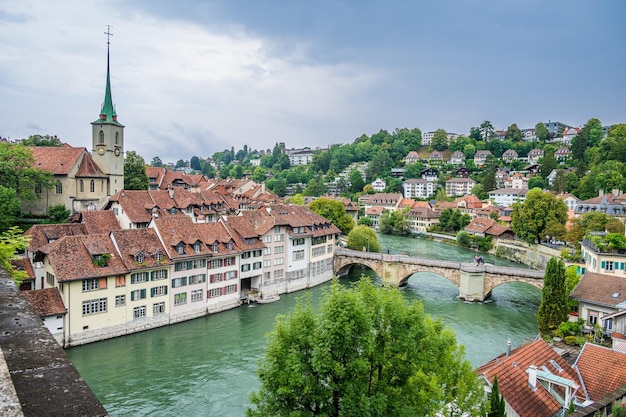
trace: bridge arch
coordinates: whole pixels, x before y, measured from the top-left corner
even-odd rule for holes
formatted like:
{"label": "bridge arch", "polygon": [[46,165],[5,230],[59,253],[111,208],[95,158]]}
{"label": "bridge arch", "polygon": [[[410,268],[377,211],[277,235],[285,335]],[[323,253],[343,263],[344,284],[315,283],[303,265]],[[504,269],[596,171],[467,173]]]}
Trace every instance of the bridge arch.
{"label": "bridge arch", "polygon": [[335,276],[343,276],[348,274],[352,267],[360,265],[365,266],[369,268],[375,272],[379,277],[382,277],[382,264],[379,263],[381,262],[375,261],[362,260],[347,262],[340,262],[338,266],[336,259],[334,267],[335,271]]}
{"label": "bridge arch", "polygon": [[487,273],[485,277],[484,289],[486,295],[490,295],[493,290],[497,287],[501,285],[510,283],[514,282],[518,282],[526,284],[535,287],[541,291],[543,288],[543,280],[533,279],[534,278],[521,277],[507,276],[496,274],[491,274]]}

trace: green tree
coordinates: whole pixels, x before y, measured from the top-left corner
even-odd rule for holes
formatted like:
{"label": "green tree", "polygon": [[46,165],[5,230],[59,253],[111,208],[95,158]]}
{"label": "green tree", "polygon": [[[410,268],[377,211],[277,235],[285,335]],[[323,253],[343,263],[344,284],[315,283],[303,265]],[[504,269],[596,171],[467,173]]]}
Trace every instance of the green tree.
{"label": "green tree", "polygon": [[202,160],[197,156],[192,156],[191,160],[190,161],[190,168],[196,171],[200,172],[202,168],[201,164]]}
{"label": "green tree", "polygon": [[489,155],[486,160],[481,181],[484,191],[488,193],[490,191],[497,189],[497,183],[495,174],[497,169],[497,162],[493,155]]}
{"label": "green tree", "polygon": [[459,246],[464,247],[469,247],[471,242],[471,239],[468,232],[464,230],[462,230],[457,233],[456,237],[456,241]]}
{"label": "green tree", "polygon": [[558,164],[554,156],[554,152],[547,152],[542,160],[540,171],[541,176],[545,179],[547,179],[548,175],[555,169],[557,168]]}
{"label": "green tree", "polygon": [[558,193],[563,193],[567,192],[567,183],[566,176],[563,170],[564,169],[559,169],[556,171],[556,175],[552,185],[552,190]]}
{"label": "green tree", "polygon": [[66,208],[64,204],[57,204],[59,205],[54,205],[49,208],[48,213],[48,221],[53,224],[64,223],[70,222],[69,221],[70,216],[72,212]]}
{"label": "green tree", "polygon": [[448,136],[447,132],[443,129],[438,129],[434,132],[432,140],[432,148],[438,151],[442,151],[448,148]]}
{"label": "green tree", "polygon": [[491,122],[487,120],[480,124],[480,130],[481,136],[484,141],[489,141],[493,136],[494,132],[494,128]]}
{"label": "green tree", "polygon": [[373,223],[372,219],[366,216],[362,216],[364,217],[360,217],[358,221],[358,225],[371,226],[373,225]]}
{"label": "green tree", "polygon": [[340,201],[326,198],[318,198],[309,204],[309,208],[314,212],[324,217],[329,220],[340,229],[343,234],[348,234],[354,226],[354,221],[350,215],[346,213],[344,204]]}
{"label": "green tree", "polygon": [[514,123],[508,127],[506,132],[505,135],[505,140],[508,140],[514,142],[518,142],[522,141],[524,137],[523,134],[517,125],[517,124]]}
{"label": "green tree", "polygon": [[159,156],[154,156],[150,165],[153,167],[163,167],[164,164],[163,163]]}
{"label": "green tree", "polygon": [[253,181],[260,183],[266,180],[266,169],[262,167],[259,166],[254,169],[252,177]]}
{"label": "green tree", "polygon": [[307,196],[319,196],[324,194],[328,190],[324,183],[322,178],[312,178],[304,189],[303,194]]}
{"label": "green tree", "polygon": [[146,165],[144,159],[134,151],[127,151],[124,163],[124,189],[129,190],[148,190],[149,186],[148,178],[146,172]]}
{"label": "green tree", "polygon": [[11,264],[11,260],[15,258],[15,254],[24,250],[28,245],[30,238],[22,234],[22,230],[15,226],[13,226],[0,234],[0,264],[9,274],[18,287],[27,276],[26,272],[18,270]]}
{"label": "green tree", "polygon": [[522,203],[514,203],[511,218],[511,228],[519,239],[529,243],[534,243],[542,237],[547,226],[550,222],[555,221],[564,226],[567,220],[567,207],[565,203],[549,192],[545,192],[537,188],[535,188],[527,192],[525,201]]}
{"label": "green tree", "polygon": [[565,275],[565,280],[566,294],[568,297],[568,311],[573,311],[574,307],[578,305],[578,301],[574,299],[569,297],[569,296],[579,282],[580,280],[580,276],[577,272],[577,265],[571,265],[566,268]]}
{"label": "green tree", "polygon": [[474,141],[479,141],[483,140],[481,129],[480,127],[471,127],[470,130],[469,134],[469,138],[476,140]]}
{"label": "green tree", "polygon": [[350,184],[350,191],[354,193],[360,192],[363,191],[363,187],[365,186],[365,182],[360,171],[356,169],[354,169],[350,172],[349,176]]}
{"label": "green tree", "polygon": [[538,327],[542,335],[548,335],[550,331],[557,328],[561,322],[566,321],[568,312],[568,294],[566,293],[565,274],[565,267],[562,260],[553,257],[547,264],[544,279],[544,284],[542,292],[542,296],[537,315]]}
{"label": "green tree", "polygon": [[32,201],[38,198],[36,191],[39,187],[40,189],[51,188],[55,184],[52,173],[43,171],[34,167],[35,163],[31,148],[21,145],[16,145],[5,142],[0,142],[0,185],[15,191],[16,198],[20,201]]}
{"label": "green tree", "polygon": [[20,211],[20,202],[17,197],[15,189],[5,187],[0,184],[0,232],[5,231],[15,224],[15,221]]}
{"label": "green tree", "polygon": [[481,200],[485,200],[489,198],[489,195],[485,190],[482,184],[477,184],[473,186],[471,191],[472,195],[476,196],[477,197]]}
{"label": "green tree", "polygon": [[538,140],[544,142],[548,139],[549,133],[549,132],[546,126],[541,122],[540,122],[535,125],[535,135]]}
{"label": "green tree", "polygon": [[360,250],[364,249],[370,252],[380,252],[381,249],[375,231],[369,227],[360,225],[353,228],[348,235],[348,239],[347,244],[348,247],[356,250]]}
{"label": "green tree", "polygon": [[426,315],[421,302],[404,300],[400,290],[375,287],[369,279],[363,279],[348,290],[335,281],[324,294],[319,311],[315,313],[310,303],[299,302],[289,315],[278,318],[274,331],[270,334],[264,360],[259,365],[260,390],[251,395],[251,402],[255,408],[246,409],[246,416],[331,416],[422,416],[442,414],[452,405],[461,414],[477,415],[482,406],[482,387],[464,356],[464,348],[457,344],[454,333],[438,319],[433,319]]}
{"label": "green tree", "polygon": [[29,138],[21,140],[20,144],[24,146],[33,146],[54,147],[59,147],[64,146],[60,139],[55,136],[45,135],[30,135]]}
{"label": "green tree", "polygon": [[542,189],[546,188],[546,181],[540,176],[534,176],[529,179],[528,184],[528,188],[530,189],[537,188]]}
{"label": "green tree", "polygon": [[495,375],[490,394],[489,395],[489,411],[486,417],[506,417],[505,403],[504,399],[499,390],[499,386],[498,382],[497,375]]}

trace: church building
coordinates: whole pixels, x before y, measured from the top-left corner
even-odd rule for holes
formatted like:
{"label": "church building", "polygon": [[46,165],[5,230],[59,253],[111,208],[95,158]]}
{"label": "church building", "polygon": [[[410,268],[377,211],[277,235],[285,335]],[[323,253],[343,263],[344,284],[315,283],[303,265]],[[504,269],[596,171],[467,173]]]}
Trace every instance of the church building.
{"label": "church building", "polygon": [[105,97],[98,119],[92,123],[92,142],[91,153],[84,147],[73,147],[66,144],[61,147],[32,147],[35,167],[53,173],[56,185],[52,188],[37,190],[39,200],[23,202],[21,209],[23,214],[45,215],[52,206],[62,204],[73,213],[89,210],[102,209],[107,202],[108,198],[124,188],[124,126],[118,121],[111,94],[109,41],[107,41],[107,67]]}

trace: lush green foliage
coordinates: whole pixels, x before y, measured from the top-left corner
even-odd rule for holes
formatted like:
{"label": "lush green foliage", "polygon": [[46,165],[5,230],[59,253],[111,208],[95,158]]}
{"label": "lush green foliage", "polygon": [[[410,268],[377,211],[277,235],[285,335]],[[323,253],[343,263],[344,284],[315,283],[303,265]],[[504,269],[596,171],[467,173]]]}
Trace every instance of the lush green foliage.
{"label": "lush green foliage", "polygon": [[[547,235],[547,231],[553,232],[559,224],[564,226],[567,220],[567,207],[565,203],[549,192],[545,192],[536,188],[531,190],[526,195],[526,200],[522,203],[514,203],[511,218],[511,227],[518,238],[529,243],[533,243],[537,240],[543,239]],[[551,225],[549,229],[547,225]]]}
{"label": "lush green foliage", "polygon": [[15,226],[0,234],[0,264],[9,274],[18,286],[27,276],[25,271],[18,270],[11,264],[11,260],[14,259],[17,252],[22,252],[28,245],[30,238],[22,234],[22,230]]}
{"label": "lush green foliage", "polygon": [[59,205],[54,205],[49,208],[48,213],[48,221],[53,224],[64,223],[68,223],[71,213],[71,211],[66,208],[64,204],[57,204]]}
{"label": "lush green foliage", "polygon": [[489,412],[487,413],[487,417],[506,417],[505,404],[504,399],[499,390],[497,375],[494,378],[493,384],[491,388],[491,392],[489,395]]}
{"label": "lush green foliage", "polygon": [[538,327],[542,335],[548,335],[550,331],[555,329],[563,322],[567,320],[568,306],[568,297],[565,279],[565,267],[562,259],[552,258],[548,263],[544,277],[544,286],[542,292],[542,296],[537,315]]}
{"label": "lush green foliage", "polygon": [[329,220],[340,229],[343,234],[348,234],[354,226],[354,222],[351,216],[347,214],[343,203],[337,200],[333,200],[326,198],[319,198],[310,203],[309,208],[314,212],[324,217]]}
{"label": "lush green foliage", "polygon": [[146,166],[144,159],[134,151],[127,151],[124,163],[124,189],[129,190],[148,190],[149,183],[145,168]]}
{"label": "lush green foliage", "polygon": [[453,332],[440,321],[426,316],[420,302],[405,300],[398,289],[374,287],[369,279],[363,279],[348,290],[335,281],[324,293],[319,312],[315,313],[309,302],[300,301],[289,315],[279,317],[269,340],[264,357],[259,364],[260,389],[251,395],[252,408],[247,409],[246,416],[331,416],[435,416],[452,408],[456,414],[479,415],[483,400],[482,387],[464,355],[464,348],[458,345]]}
{"label": "lush green foliage", "polygon": [[375,231],[369,227],[361,225],[355,227],[349,232],[348,237],[347,246],[352,249],[359,250],[366,250],[370,252],[380,252],[381,250]]}
{"label": "lush green foliage", "polygon": [[407,219],[408,210],[400,211],[393,211],[385,210],[382,214],[379,221],[379,231],[384,234],[389,234],[394,235],[405,236],[409,234],[409,229]]}
{"label": "lush green foliage", "polygon": [[449,233],[455,233],[465,228],[471,221],[470,216],[466,213],[462,214],[459,209],[445,208],[447,209],[442,210],[440,214],[439,223],[433,227],[433,231],[439,231]]}
{"label": "lush green foliage", "polygon": [[20,141],[20,144],[24,146],[33,146],[54,147],[59,147],[64,146],[60,139],[55,136],[45,135],[36,135],[32,135],[27,138]]}

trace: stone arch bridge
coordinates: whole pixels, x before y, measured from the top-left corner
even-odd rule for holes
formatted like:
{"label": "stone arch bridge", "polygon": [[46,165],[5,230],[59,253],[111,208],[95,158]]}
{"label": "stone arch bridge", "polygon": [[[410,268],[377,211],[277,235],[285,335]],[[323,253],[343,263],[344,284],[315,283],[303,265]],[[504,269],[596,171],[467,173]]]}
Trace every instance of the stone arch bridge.
{"label": "stone arch bridge", "polygon": [[459,297],[468,301],[483,301],[490,296],[493,289],[499,285],[510,282],[524,282],[539,289],[543,288],[544,271],[487,265],[481,265],[477,266],[473,263],[464,263],[420,258],[401,255],[376,253],[336,248],[334,255],[334,272],[337,277],[347,274],[353,265],[364,265],[376,272],[383,282],[396,286],[404,285],[412,274],[419,272],[433,272],[446,278],[454,284],[459,290]]}

